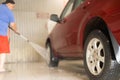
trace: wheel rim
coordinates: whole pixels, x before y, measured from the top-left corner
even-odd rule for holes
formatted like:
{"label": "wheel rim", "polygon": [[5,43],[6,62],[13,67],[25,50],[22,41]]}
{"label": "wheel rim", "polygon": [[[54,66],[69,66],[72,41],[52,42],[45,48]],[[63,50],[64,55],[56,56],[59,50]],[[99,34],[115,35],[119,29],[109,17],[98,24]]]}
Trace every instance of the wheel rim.
{"label": "wheel rim", "polygon": [[47,50],[46,59],[47,64],[51,63],[50,62],[50,54],[51,50],[49,46],[47,46]]}
{"label": "wheel rim", "polygon": [[102,43],[99,39],[95,38],[93,38],[93,40],[92,38],[88,44],[86,52],[86,59],[88,68],[90,72],[94,75],[99,75],[102,71],[104,67],[105,63],[105,53],[104,48]]}

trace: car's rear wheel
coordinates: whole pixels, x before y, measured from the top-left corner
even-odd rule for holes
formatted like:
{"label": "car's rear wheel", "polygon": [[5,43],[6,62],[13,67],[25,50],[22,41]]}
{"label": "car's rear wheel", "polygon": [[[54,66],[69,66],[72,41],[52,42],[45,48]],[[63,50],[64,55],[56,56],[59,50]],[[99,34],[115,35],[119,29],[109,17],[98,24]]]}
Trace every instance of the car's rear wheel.
{"label": "car's rear wheel", "polygon": [[118,80],[118,74],[119,70],[118,66],[119,66],[117,62],[112,60],[112,55],[111,57],[112,52],[113,52],[108,38],[99,30],[95,30],[91,32],[87,38],[86,42],[85,40],[85,44],[84,51],[85,49],[84,56],[84,61],[85,69],[90,79],[91,80]]}
{"label": "car's rear wheel", "polygon": [[57,67],[59,62],[59,59],[58,58],[54,56],[52,48],[50,43],[48,42],[46,46],[47,50],[46,59],[46,63],[47,63],[49,67]]}

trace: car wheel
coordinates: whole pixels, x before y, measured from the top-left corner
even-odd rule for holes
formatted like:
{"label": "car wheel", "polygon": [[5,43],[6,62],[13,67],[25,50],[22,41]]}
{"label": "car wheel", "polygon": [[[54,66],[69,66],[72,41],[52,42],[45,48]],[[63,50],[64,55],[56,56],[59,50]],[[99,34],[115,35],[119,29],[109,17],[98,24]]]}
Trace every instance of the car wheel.
{"label": "car wheel", "polygon": [[59,62],[59,59],[58,58],[54,56],[52,48],[50,43],[47,43],[46,48],[47,48],[47,52],[48,52],[46,55],[46,63],[47,63],[49,67],[57,67]]}
{"label": "car wheel", "polygon": [[85,42],[84,51],[85,49],[84,54],[84,63],[85,69],[87,73],[89,78],[91,79],[89,80],[118,80],[119,66],[119,65],[116,61],[112,60],[112,56],[111,55],[113,51],[112,50],[109,40],[100,30],[95,30],[91,32],[87,38],[87,40]]}

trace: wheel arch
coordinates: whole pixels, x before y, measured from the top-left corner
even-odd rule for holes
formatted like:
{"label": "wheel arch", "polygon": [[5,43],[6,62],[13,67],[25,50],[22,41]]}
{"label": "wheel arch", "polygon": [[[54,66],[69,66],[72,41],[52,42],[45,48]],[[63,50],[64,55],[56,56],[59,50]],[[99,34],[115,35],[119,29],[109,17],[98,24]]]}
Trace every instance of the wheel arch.
{"label": "wheel arch", "polygon": [[45,46],[47,46],[47,43],[51,43],[50,38],[47,38],[46,41]]}
{"label": "wheel arch", "polygon": [[[84,43],[83,41],[83,47],[84,45],[86,40],[90,32],[97,29],[102,31],[109,40],[110,41],[110,45],[113,45],[111,39],[110,31],[109,30],[107,25],[103,19],[97,16],[95,17],[94,17],[88,21],[88,22],[84,30],[84,34],[83,37],[84,35],[83,39]],[[111,55],[113,60],[117,59],[116,58],[114,52],[114,48],[113,47],[115,46],[111,46],[112,51],[111,49],[112,53]]]}

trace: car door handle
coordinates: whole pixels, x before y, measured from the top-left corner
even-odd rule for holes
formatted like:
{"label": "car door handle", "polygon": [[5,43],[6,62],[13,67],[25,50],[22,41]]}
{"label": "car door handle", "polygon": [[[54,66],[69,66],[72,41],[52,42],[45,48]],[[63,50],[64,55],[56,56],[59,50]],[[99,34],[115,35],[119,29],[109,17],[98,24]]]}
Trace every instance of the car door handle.
{"label": "car door handle", "polygon": [[84,4],[82,8],[85,9],[91,4],[91,1],[88,1],[85,5]]}

